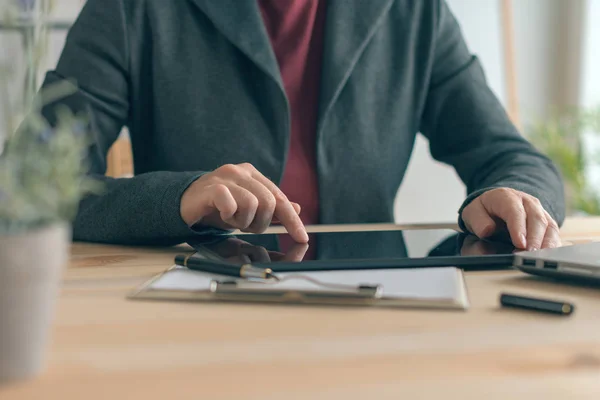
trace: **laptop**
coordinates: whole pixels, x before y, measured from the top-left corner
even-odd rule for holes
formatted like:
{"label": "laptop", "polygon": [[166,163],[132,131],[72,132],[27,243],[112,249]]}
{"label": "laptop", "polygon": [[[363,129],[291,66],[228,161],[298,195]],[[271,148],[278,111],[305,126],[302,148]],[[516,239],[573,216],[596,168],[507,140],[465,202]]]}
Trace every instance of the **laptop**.
{"label": "laptop", "polygon": [[524,251],[515,253],[514,258],[514,267],[526,273],[570,282],[587,284],[600,285],[600,242],[590,242],[592,243],[578,244],[556,248],[533,251]]}

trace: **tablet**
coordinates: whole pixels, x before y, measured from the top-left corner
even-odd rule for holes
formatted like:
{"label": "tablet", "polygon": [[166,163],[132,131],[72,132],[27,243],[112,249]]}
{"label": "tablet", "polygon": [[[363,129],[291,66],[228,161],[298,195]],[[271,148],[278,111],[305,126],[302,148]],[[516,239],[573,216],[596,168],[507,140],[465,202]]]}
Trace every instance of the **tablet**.
{"label": "tablet", "polygon": [[405,230],[330,232],[309,233],[309,245],[295,244],[287,234],[253,234],[201,236],[188,243],[197,251],[197,256],[229,262],[233,264],[252,264],[257,266],[268,267],[277,272],[295,271],[355,269],[402,268],[453,266],[468,270],[512,269],[514,247],[504,242],[485,241],[451,230],[425,229],[409,229]]}

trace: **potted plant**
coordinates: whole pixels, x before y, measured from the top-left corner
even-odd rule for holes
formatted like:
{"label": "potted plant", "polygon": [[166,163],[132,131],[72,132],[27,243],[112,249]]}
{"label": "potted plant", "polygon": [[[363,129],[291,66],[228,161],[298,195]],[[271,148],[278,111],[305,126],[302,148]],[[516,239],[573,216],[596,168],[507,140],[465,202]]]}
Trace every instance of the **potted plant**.
{"label": "potted plant", "polygon": [[536,147],[550,158],[557,166],[563,177],[566,191],[567,213],[571,215],[600,215],[600,189],[592,178],[592,171],[600,166],[600,155],[596,149],[600,149],[600,108],[593,108],[589,109],[573,109],[563,112],[554,114],[548,119],[533,125],[530,129],[527,136]]}
{"label": "potted plant", "polygon": [[[36,96],[29,96],[16,111],[15,102],[4,96],[0,96],[0,103],[7,122],[4,127],[0,126],[6,136],[0,150],[0,384],[37,375],[42,371],[63,269],[68,261],[71,232],[70,224],[76,213],[80,198],[95,187],[86,177],[86,166],[83,160],[87,145],[85,122],[65,109],[57,111],[57,122],[51,126],[41,113],[43,104],[70,93],[76,89],[69,83],[47,89]],[[0,72],[0,87],[14,83],[14,77],[5,69]]]}

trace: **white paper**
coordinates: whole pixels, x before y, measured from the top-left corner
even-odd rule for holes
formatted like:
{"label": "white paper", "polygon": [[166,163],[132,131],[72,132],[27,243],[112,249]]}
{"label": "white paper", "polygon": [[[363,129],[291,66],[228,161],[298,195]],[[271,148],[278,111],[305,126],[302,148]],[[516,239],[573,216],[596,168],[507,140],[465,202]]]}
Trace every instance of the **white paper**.
{"label": "white paper", "polygon": [[[460,298],[462,294],[463,283],[457,269],[453,267],[444,267],[440,268],[398,269],[382,269],[366,270],[278,273],[279,278],[294,275],[308,276],[322,283],[358,286],[359,285],[381,285],[384,298],[446,299],[451,300]],[[166,273],[151,284],[151,289],[166,290],[199,291],[208,289],[211,281],[215,279],[219,280],[228,279],[221,276],[207,274],[182,268],[175,268]],[[298,279],[293,279],[274,284],[266,284],[266,287],[275,289],[295,289],[300,290],[313,289],[317,287],[309,281]],[[265,284],[260,283],[261,287]]]}

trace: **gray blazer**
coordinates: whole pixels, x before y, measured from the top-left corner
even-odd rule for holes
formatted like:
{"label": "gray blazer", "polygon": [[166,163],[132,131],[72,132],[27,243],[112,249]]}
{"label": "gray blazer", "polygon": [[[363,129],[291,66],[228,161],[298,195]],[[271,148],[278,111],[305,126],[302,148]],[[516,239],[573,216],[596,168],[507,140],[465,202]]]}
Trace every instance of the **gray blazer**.
{"label": "gray blazer", "polygon": [[[76,240],[134,244],[173,244],[199,232],[185,225],[179,214],[180,196],[195,178],[224,164],[250,162],[276,183],[281,179],[289,141],[289,108],[276,61],[255,0],[89,0],[70,32],[57,68],[47,74],[46,84],[69,78],[77,83],[80,92],[60,102],[77,111],[88,111],[95,140],[89,152],[90,173],[106,181],[105,193],[83,200],[73,228]],[[465,204],[484,191],[496,187],[510,187],[535,195],[560,224],[565,216],[562,182],[553,164],[520,136],[487,84],[479,60],[469,52],[455,18],[443,0],[328,0],[316,147],[320,193],[321,223],[372,223],[393,221],[393,202],[411,155],[416,134],[420,132],[429,139],[433,158],[453,166],[468,188]],[[129,179],[104,178],[107,151],[125,125],[131,132],[136,177]],[[44,110],[51,118],[54,104]]]}

